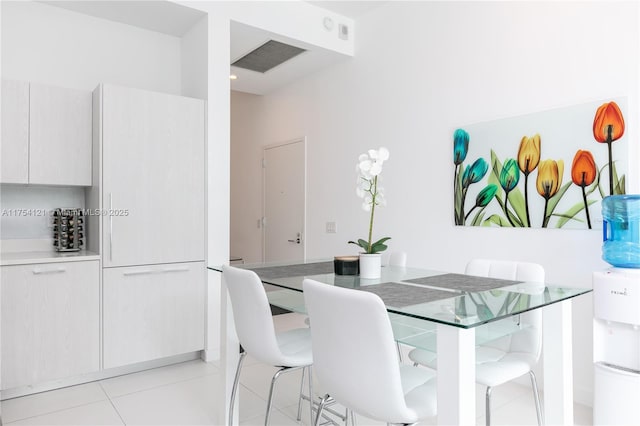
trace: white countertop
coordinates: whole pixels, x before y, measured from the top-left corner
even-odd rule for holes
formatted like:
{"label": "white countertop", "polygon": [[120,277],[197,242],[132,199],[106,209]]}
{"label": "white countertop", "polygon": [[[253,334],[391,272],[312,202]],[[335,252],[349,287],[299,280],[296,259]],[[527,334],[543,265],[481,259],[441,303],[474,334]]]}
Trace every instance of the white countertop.
{"label": "white countertop", "polygon": [[23,252],[6,252],[0,253],[0,266],[19,265],[29,264],[50,263],[73,262],[95,260],[99,260],[100,256],[96,253],[84,250],[76,252],[37,251]]}

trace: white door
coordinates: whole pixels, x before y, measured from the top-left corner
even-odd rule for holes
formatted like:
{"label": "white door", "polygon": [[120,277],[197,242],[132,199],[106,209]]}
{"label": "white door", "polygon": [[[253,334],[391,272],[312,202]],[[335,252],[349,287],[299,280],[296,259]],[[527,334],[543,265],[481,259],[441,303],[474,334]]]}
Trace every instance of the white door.
{"label": "white door", "polygon": [[264,258],[266,262],[283,261],[300,261],[305,259],[305,178],[306,174],[305,145],[304,138],[293,141],[265,148],[263,165],[264,169],[264,219],[263,223],[264,241]]}
{"label": "white door", "polygon": [[92,181],[92,91],[55,87],[31,83],[30,88],[29,157],[29,184],[35,184],[92,186]]}
{"label": "white door", "polygon": [[103,204],[111,215],[104,217],[105,223],[103,227],[104,267],[166,263],[204,260],[205,232],[204,201],[205,163],[205,106],[203,100],[113,86],[103,86]]}
{"label": "white door", "polygon": [[2,299],[2,389],[8,389],[95,372],[99,370],[100,346],[100,313],[99,264],[98,260],[44,264],[2,266],[0,270]]}
{"label": "white door", "polygon": [[104,269],[103,282],[103,338],[104,368],[109,368],[138,363],[200,350],[204,349],[205,301],[204,262],[189,262],[133,267],[112,268]]}
{"label": "white door", "polygon": [[16,81],[2,80],[2,97],[1,101],[2,111],[2,123],[0,148],[0,183],[19,183],[24,184],[28,183],[29,151],[29,83]]}

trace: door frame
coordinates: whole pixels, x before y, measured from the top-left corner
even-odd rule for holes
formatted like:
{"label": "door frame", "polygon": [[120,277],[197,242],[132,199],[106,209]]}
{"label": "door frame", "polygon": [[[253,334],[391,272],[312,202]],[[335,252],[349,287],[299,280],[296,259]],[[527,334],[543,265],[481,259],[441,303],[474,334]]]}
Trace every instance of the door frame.
{"label": "door frame", "polygon": [[262,151],[262,214],[261,218],[262,240],[262,261],[264,262],[266,258],[266,232],[265,228],[266,208],[266,150],[301,142],[303,147],[303,202],[302,237],[303,261],[307,259],[306,231],[307,219],[307,140],[306,136],[300,137],[280,142],[264,145]]}

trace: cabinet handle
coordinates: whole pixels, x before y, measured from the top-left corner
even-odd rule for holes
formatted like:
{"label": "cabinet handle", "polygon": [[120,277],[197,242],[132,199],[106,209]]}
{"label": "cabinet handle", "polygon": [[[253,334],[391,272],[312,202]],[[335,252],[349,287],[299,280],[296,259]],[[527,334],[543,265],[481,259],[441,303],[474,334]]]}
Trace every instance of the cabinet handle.
{"label": "cabinet handle", "polygon": [[185,272],[189,271],[189,267],[178,267],[174,268],[155,269],[143,270],[139,270],[123,272],[123,276],[145,275],[165,273],[180,272]]}
{"label": "cabinet handle", "polygon": [[112,216],[113,210],[113,204],[112,193],[109,193],[109,248],[109,253],[110,261],[113,261],[113,249],[112,251],[113,243],[113,214]]}
{"label": "cabinet handle", "polygon": [[189,268],[187,267],[176,267],[174,268],[166,268],[161,271],[162,272],[168,272],[166,273],[173,272],[185,272],[189,271]]}
{"label": "cabinet handle", "polygon": [[154,274],[153,273],[158,271],[150,270],[135,270],[137,271],[133,271],[123,272],[124,277],[125,276],[142,275]]}
{"label": "cabinet handle", "polygon": [[32,273],[35,275],[43,274],[62,273],[66,272],[66,269],[62,267],[56,267],[58,268],[50,269],[43,269],[37,268],[32,270]]}

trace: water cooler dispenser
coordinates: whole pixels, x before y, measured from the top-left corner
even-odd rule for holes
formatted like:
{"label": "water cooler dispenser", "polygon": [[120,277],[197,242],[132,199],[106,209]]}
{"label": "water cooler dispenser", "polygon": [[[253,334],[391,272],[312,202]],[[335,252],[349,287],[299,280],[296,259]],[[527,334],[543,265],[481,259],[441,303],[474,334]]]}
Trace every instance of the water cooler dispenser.
{"label": "water cooler dispenser", "polygon": [[607,197],[602,202],[604,224],[603,235],[603,259],[614,267],[593,274],[594,331],[594,396],[593,419],[595,425],[640,425],[640,195],[620,195]]}

